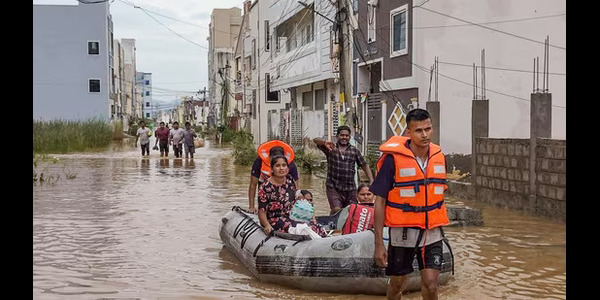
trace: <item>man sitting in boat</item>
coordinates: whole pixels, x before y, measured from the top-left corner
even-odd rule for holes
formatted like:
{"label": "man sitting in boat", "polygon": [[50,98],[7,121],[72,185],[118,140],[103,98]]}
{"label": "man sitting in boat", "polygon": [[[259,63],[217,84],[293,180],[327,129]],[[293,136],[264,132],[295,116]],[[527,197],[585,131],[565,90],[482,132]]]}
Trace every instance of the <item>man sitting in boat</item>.
{"label": "man sitting in boat", "polygon": [[[296,186],[294,181],[288,176],[289,170],[287,157],[280,155],[274,155],[271,159],[271,164],[272,174],[261,186],[258,193],[258,214],[260,222],[264,229],[265,234],[269,235],[273,231],[288,233],[289,227],[298,225],[296,221],[290,219],[290,212],[295,203]],[[326,232],[316,221],[314,216],[307,225],[315,232],[323,237],[326,236]]]}
{"label": "man sitting in boat", "polygon": [[294,155],[293,149],[287,144],[279,140],[274,140],[263,143],[258,149],[258,156],[252,165],[250,182],[248,191],[249,207],[249,211],[253,213],[257,212],[254,200],[257,188],[271,176],[270,157],[277,155],[281,155],[285,156],[289,163],[289,175],[295,181],[296,185],[299,178],[297,168],[293,161]]}
{"label": "man sitting in boat", "polygon": [[346,234],[364,231],[373,228],[374,200],[374,194],[369,191],[369,186],[363,182],[358,186],[357,193],[357,203],[350,204],[348,208],[348,216],[342,230],[342,234]]}

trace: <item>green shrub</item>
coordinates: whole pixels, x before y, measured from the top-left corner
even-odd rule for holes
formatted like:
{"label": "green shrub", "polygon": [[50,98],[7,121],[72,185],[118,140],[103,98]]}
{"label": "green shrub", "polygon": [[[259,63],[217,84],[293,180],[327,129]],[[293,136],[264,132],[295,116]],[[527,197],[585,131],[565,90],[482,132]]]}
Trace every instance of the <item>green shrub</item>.
{"label": "green shrub", "polygon": [[115,135],[115,128],[110,124],[101,120],[92,119],[87,121],[67,121],[63,120],[43,121],[39,121],[33,120],[33,154],[39,153],[41,154],[48,153],[60,153],[79,152],[89,150],[105,149],[108,146]]}
{"label": "green shrub", "polygon": [[253,163],[257,156],[257,150],[254,145],[253,140],[252,134],[242,130],[234,134],[233,141],[234,150],[233,151],[234,163],[240,165],[249,165]]}
{"label": "green shrub", "polygon": [[295,151],[295,155],[294,159],[296,166],[300,168],[305,172],[309,174],[312,174],[317,171],[325,171],[326,165],[324,156],[321,151],[315,148],[305,147],[297,151]]}
{"label": "green shrub", "polygon": [[[365,160],[368,162],[370,169],[373,174],[373,178],[375,177],[376,167],[378,161],[380,157],[379,148],[380,145],[369,145],[368,144],[366,153],[364,155]],[[383,140],[382,143],[384,142]]]}

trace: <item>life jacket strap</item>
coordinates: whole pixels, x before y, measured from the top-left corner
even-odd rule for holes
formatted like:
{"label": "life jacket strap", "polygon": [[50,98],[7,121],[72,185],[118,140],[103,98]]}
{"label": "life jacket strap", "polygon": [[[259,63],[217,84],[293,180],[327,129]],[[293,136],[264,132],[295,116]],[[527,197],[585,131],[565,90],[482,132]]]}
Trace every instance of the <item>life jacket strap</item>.
{"label": "life jacket strap", "polygon": [[444,203],[443,199],[434,204],[426,206],[415,206],[405,203],[396,203],[388,201],[386,201],[386,205],[395,208],[400,209],[405,212],[415,212],[419,213],[424,212],[428,212],[435,209],[440,209]]}
{"label": "life jacket strap", "polygon": [[414,186],[415,193],[419,193],[419,185],[438,184],[447,184],[447,180],[446,179],[434,178],[426,178],[426,179],[410,181],[398,182],[394,182],[393,186],[396,187],[401,187]]}

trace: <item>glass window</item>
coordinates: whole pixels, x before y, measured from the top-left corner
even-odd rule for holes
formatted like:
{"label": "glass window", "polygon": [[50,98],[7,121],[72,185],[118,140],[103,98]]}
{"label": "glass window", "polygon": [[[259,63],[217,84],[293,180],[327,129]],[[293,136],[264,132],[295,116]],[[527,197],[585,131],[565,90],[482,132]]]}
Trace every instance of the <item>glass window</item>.
{"label": "glass window", "polygon": [[265,46],[264,50],[266,51],[270,51],[270,40],[271,38],[270,33],[269,20],[265,20],[264,22],[265,26]]}
{"label": "glass window", "polygon": [[89,79],[88,84],[89,92],[92,93],[100,93],[100,79]]}
{"label": "glass window", "polygon": [[320,90],[315,90],[315,110],[324,110],[325,104],[325,100],[326,96],[325,89],[318,89]]}
{"label": "glass window", "polygon": [[391,56],[395,56],[400,55],[407,54],[407,16],[407,12],[406,6],[391,11],[392,35],[391,52]]}
{"label": "glass window", "polygon": [[150,96],[150,92],[148,91],[146,91],[145,94],[146,96]]}
{"label": "glass window", "polygon": [[88,54],[91,55],[99,55],[99,42],[97,41],[89,41],[88,44]]}
{"label": "glass window", "polygon": [[368,5],[368,25],[367,23],[368,29],[368,42],[370,43],[375,41],[376,39],[376,8],[370,5]]}
{"label": "glass window", "polygon": [[309,91],[307,92],[303,92],[302,95],[302,106],[306,108],[308,109],[306,110],[313,110],[313,91]]}

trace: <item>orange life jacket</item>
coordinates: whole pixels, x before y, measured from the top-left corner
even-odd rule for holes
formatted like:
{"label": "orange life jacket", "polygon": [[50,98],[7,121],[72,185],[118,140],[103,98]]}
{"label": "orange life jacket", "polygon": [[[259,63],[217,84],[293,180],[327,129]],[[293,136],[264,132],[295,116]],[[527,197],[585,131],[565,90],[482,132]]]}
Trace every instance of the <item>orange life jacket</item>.
{"label": "orange life jacket", "polygon": [[410,137],[394,136],[380,146],[379,150],[383,153],[377,164],[378,171],[387,155],[393,155],[395,166],[395,180],[393,189],[389,192],[385,212],[385,225],[391,227],[416,227],[427,229],[449,224],[444,198],[444,193],[447,188],[445,160],[441,148],[437,145],[430,143],[428,157],[425,172],[422,171],[412,151],[405,145]]}
{"label": "orange life jacket", "polygon": [[261,182],[263,182],[270,178],[272,174],[270,163],[271,163],[269,155],[271,148],[278,146],[282,147],[284,151],[284,155],[288,162],[288,164],[292,162],[294,158],[294,153],[293,148],[286,143],[282,141],[278,140],[273,140],[264,143],[259,146],[258,151],[258,155],[262,161],[261,168],[261,174],[259,180]]}
{"label": "orange life jacket", "polygon": [[373,228],[373,222],[374,208],[372,205],[350,204],[349,207],[348,216],[344,225],[342,229],[342,234],[346,234],[364,231]]}

